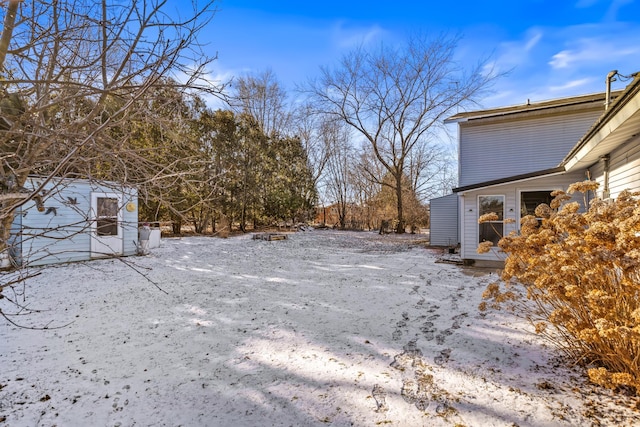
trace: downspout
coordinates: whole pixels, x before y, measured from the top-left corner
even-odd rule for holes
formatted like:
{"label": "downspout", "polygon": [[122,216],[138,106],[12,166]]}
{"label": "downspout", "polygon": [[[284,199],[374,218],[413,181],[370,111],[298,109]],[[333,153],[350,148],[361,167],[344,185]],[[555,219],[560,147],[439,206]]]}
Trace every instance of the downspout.
{"label": "downspout", "polygon": [[606,85],[605,106],[605,111],[608,109],[611,102],[611,82],[616,81],[615,77],[618,73],[618,71],[616,70],[612,70],[607,74],[606,79]]}
{"label": "downspout", "polygon": [[610,165],[610,155],[608,154],[600,158],[603,162],[603,169],[604,175],[603,179],[604,181],[602,198],[606,200],[610,197],[609,179]]}
{"label": "downspout", "polygon": [[[610,197],[609,179],[610,165],[610,155],[608,154],[601,157],[601,159],[603,162],[603,170],[604,174],[603,178],[604,182],[603,189],[602,198],[606,200]],[[611,83],[616,80],[615,77],[619,72],[616,70],[612,70],[607,74],[606,81],[605,109],[605,112],[609,108],[611,101]]]}

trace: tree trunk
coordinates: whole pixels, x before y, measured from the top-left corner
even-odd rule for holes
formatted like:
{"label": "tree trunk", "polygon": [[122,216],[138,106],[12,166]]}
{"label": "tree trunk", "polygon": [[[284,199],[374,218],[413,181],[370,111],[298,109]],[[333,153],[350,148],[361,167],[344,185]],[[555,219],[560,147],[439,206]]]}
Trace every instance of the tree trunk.
{"label": "tree trunk", "polygon": [[0,40],[0,70],[4,70],[4,64],[7,53],[15,24],[18,8],[21,1],[19,0],[10,0],[7,8],[4,23],[4,32],[3,30]]}
{"label": "tree trunk", "polygon": [[172,221],[172,230],[174,235],[179,235],[181,234],[181,230],[182,220],[179,218],[173,218]]}
{"label": "tree trunk", "polygon": [[243,201],[241,209],[241,213],[240,228],[243,233],[246,233],[246,205]]}
{"label": "tree trunk", "polygon": [[[8,243],[10,239],[11,230],[11,226],[13,222],[15,215],[15,210],[4,214],[0,222],[0,227],[2,227],[0,239],[0,268],[10,267],[9,254],[9,248]],[[2,289],[2,284],[0,284],[0,294]]]}
{"label": "tree trunk", "polygon": [[396,180],[396,185],[397,209],[397,217],[398,223],[396,229],[396,234],[403,234],[405,231],[405,227],[403,215],[402,190],[402,175],[403,174],[399,173],[395,176]]}

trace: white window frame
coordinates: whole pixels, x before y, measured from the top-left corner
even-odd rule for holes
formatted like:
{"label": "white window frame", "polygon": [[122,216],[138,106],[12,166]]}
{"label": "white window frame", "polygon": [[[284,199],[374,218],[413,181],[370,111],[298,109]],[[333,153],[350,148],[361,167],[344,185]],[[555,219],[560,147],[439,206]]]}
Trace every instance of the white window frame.
{"label": "white window frame", "polygon": [[[477,206],[477,219],[484,214],[481,210],[481,206],[480,199],[483,198],[494,197],[498,197],[502,199],[502,219],[498,221],[492,221],[489,223],[496,224],[501,224],[502,230],[502,235],[503,237],[505,232],[506,198],[506,194],[481,194],[477,196],[476,204]],[[482,240],[480,238],[481,228],[482,224],[478,224],[476,236],[476,244],[482,243]]]}
{"label": "white window frame", "polygon": [[[534,188],[518,189],[517,192],[517,201],[516,199],[517,207],[516,218],[518,230],[520,230],[521,226],[522,212],[522,193],[539,192],[546,192],[550,193],[557,190],[557,188],[552,189],[546,188]],[[542,218],[535,217],[539,220]],[[550,198],[553,200],[553,197]]]}

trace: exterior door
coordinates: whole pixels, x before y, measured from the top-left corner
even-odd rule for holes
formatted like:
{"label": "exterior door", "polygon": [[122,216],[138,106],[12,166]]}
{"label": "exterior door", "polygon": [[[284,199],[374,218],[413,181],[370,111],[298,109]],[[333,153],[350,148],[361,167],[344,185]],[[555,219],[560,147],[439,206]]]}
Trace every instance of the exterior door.
{"label": "exterior door", "polygon": [[92,217],[91,228],[91,257],[107,257],[123,254],[123,234],[122,213],[121,209],[122,205],[122,199],[120,195],[113,193],[92,193],[91,198],[91,213]]}

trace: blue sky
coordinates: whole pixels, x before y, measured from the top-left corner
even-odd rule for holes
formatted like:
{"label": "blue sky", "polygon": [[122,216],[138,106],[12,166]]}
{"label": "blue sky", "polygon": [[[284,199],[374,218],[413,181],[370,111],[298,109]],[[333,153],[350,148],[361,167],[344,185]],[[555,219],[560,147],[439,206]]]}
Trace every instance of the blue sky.
{"label": "blue sky", "polygon": [[[457,52],[458,59],[470,67],[483,58],[489,58],[497,70],[511,72],[494,85],[494,93],[479,101],[483,107],[494,107],[582,94],[604,91],[606,74],[614,68],[626,76],[640,70],[640,0],[468,0],[448,1],[411,0],[379,1],[241,0],[218,0],[218,11],[202,37],[210,53],[218,52],[218,60],[212,64],[212,72],[221,79],[270,69],[287,89],[319,73],[320,66],[330,66],[336,63],[344,53],[363,43],[395,43],[403,41],[410,32],[426,32],[435,36],[443,32],[461,37]],[[618,81],[614,87],[621,88],[625,82]]]}

